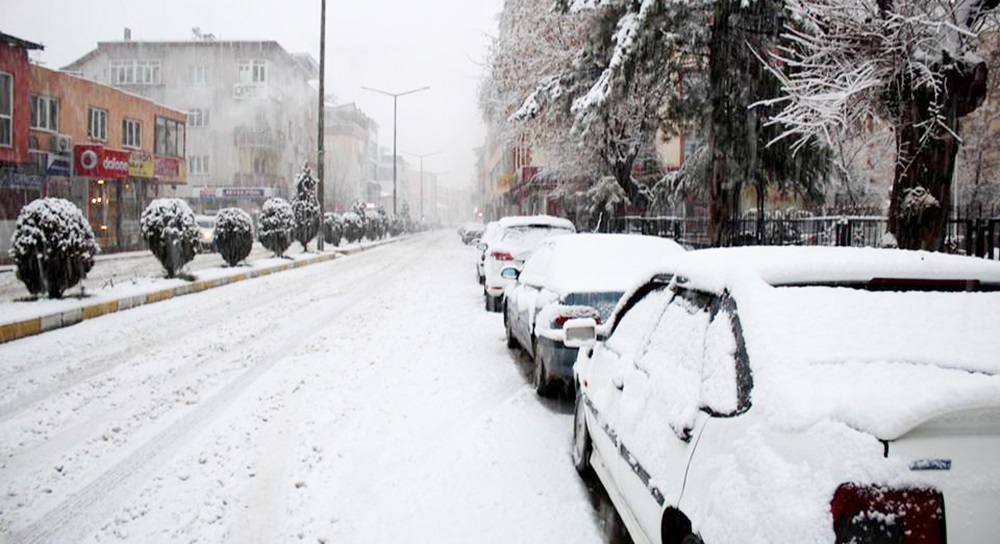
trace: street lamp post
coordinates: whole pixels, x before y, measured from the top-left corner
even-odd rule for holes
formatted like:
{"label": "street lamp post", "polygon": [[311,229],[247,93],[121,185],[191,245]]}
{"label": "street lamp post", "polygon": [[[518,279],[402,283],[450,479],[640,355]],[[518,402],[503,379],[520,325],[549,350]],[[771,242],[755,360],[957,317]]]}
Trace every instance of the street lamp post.
{"label": "street lamp post", "polygon": [[424,199],[424,177],[423,160],[424,158],[442,153],[444,151],[436,151],[431,153],[419,154],[403,152],[418,158],[420,161],[420,197],[419,212],[421,221],[424,219],[424,211],[423,207]]}
{"label": "street lamp post", "polygon": [[322,230],[325,209],[324,164],[325,156],[324,141],[325,87],[325,32],[326,10],[326,0],[321,0],[319,79],[319,89],[317,151],[317,168],[320,223],[320,230],[317,240],[317,251],[324,251],[324,238]]}
{"label": "street lamp post", "polygon": [[393,93],[364,86],[362,86],[363,89],[385,95],[393,98],[393,194],[393,215],[397,215],[397,154],[396,150],[397,136],[397,99],[402,96],[426,90],[431,87],[427,86],[399,93]]}

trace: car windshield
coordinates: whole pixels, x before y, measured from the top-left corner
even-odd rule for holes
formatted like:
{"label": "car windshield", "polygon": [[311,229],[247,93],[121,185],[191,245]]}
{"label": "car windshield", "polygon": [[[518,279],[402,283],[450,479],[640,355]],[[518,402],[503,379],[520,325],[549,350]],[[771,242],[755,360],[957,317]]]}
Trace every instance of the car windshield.
{"label": "car windshield", "polygon": [[215,221],[212,219],[197,219],[197,223],[199,227],[207,229],[212,229],[215,225]]}

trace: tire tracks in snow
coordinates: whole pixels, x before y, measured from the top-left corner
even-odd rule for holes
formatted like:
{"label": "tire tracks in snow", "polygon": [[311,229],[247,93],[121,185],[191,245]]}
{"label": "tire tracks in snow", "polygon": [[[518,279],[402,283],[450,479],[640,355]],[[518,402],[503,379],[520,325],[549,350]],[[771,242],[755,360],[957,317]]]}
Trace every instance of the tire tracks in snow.
{"label": "tire tracks in snow", "polygon": [[[391,254],[394,261],[355,282],[351,289],[342,288],[330,295],[336,299],[326,308],[316,303],[311,294],[299,294],[309,306],[298,306],[298,315],[283,319],[290,334],[273,336],[285,339],[271,346],[256,363],[219,390],[171,423],[163,430],[77,491],[49,509],[37,519],[20,528],[14,527],[6,541],[27,544],[80,541],[111,515],[119,503],[138,490],[144,481],[218,416],[231,403],[279,362],[294,352],[296,348],[329,326],[333,318],[370,297],[389,280],[414,263],[414,258],[423,254],[428,239],[416,236],[413,243],[392,244],[403,251]],[[387,252],[377,250],[356,256],[374,259]],[[316,313],[316,307],[324,309]]]}

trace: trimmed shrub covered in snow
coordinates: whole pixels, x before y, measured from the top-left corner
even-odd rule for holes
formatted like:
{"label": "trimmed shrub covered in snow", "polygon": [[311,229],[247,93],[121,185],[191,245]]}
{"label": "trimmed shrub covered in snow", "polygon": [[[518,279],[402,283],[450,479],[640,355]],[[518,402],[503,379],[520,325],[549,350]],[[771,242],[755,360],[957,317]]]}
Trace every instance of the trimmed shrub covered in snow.
{"label": "trimmed shrub covered in snow", "polygon": [[292,236],[294,228],[294,214],[291,204],[285,199],[278,197],[271,197],[263,204],[260,216],[258,220],[258,239],[265,248],[273,252],[275,256],[281,257],[292,242]]}
{"label": "trimmed shrub covered in snow", "polygon": [[65,290],[79,283],[92,268],[94,255],[98,252],[92,229],[79,208],[67,200],[58,198],[42,198],[34,201],[23,207],[17,218],[9,255],[16,262],[16,277],[24,283],[31,294],[46,292],[50,298],[61,298]]}
{"label": "trimmed shrub covered in snow", "polygon": [[325,214],[323,224],[323,231],[324,241],[338,247],[344,232],[344,225],[343,218],[337,213],[329,212]]}
{"label": "trimmed shrub covered in snow", "polygon": [[303,250],[307,250],[307,244],[319,233],[320,223],[320,204],[316,194],[317,182],[311,175],[311,171],[307,165],[303,165],[302,169],[295,180],[296,194],[291,203],[295,220],[294,229],[295,239],[303,246]]}
{"label": "trimmed shrub covered in snow", "polygon": [[404,217],[398,216],[393,216],[389,223],[388,229],[389,235],[394,237],[398,236],[403,233],[406,227],[406,223]]}
{"label": "trimmed shrub covered in snow", "polygon": [[221,256],[229,266],[235,266],[241,261],[245,260],[252,250],[253,238],[253,222],[251,216],[243,210],[238,208],[223,208],[217,213],[215,231],[215,242]]}
{"label": "trimmed shrub covered in snow", "polygon": [[150,250],[162,264],[168,278],[172,278],[188,263],[193,259],[197,251],[200,232],[193,212],[184,200],[175,198],[162,198],[153,200],[141,214],[141,233]]}
{"label": "trimmed shrub covered in snow", "polygon": [[355,243],[359,241],[364,237],[365,231],[364,219],[355,212],[345,212],[342,216],[344,227],[344,237],[351,243]]}

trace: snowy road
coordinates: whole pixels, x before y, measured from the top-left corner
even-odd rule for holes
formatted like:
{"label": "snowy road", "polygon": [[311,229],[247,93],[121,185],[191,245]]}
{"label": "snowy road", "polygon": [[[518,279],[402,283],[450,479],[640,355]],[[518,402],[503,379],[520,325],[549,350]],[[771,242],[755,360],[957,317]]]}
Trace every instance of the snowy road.
{"label": "snowy road", "polygon": [[475,250],[461,245],[453,232],[435,232],[346,257],[94,319],[63,329],[0,346],[0,542],[35,543],[92,542],[343,542],[510,542],[606,542],[591,498],[567,459],[571,419],[569,402],[539,402],[528,385],[524,367],[504,346],[501,315],[485,313],[473,266]]}

